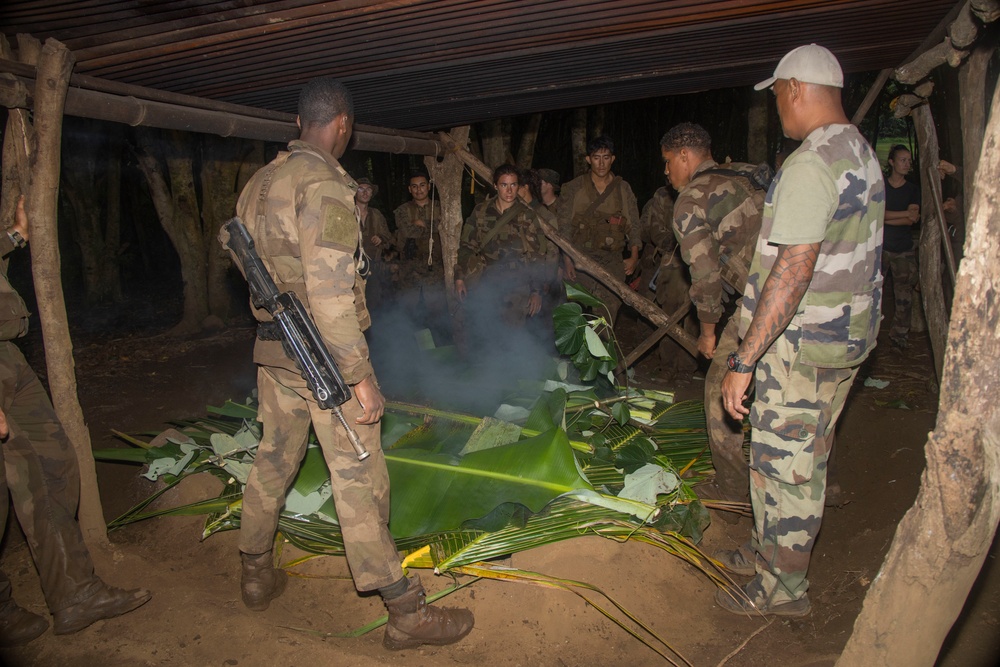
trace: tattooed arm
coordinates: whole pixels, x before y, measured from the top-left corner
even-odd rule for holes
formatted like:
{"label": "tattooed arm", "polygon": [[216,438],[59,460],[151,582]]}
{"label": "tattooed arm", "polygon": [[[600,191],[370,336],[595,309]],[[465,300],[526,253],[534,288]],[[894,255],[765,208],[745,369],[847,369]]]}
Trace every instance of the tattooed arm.
{"label": "tattooed arm", "polygon": [[[790,323],[811,281],[818,257],[821,243],[814,244],[782,245],[778,247],[778,254],[772,269],[766,280],[751,322],[738,352],[743,363],[750,365],[755,364]],[[730,372],[723,378],[722,389],[723,408],[735,419],[739,420],[750,411],[743,406],[752,373],[738,373]]]}

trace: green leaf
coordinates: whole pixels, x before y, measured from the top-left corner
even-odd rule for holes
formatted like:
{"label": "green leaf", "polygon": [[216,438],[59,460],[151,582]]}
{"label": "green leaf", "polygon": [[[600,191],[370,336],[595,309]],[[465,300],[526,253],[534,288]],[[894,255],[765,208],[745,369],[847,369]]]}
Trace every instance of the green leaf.
{"label": "green leaf", "polygon": [[560,430],[551,430],[538,436],[500,447],[471,453],[457,461],[450,457],[414,450],[394,450],[386,454],[392,489],[390,529],[395,536],[403,537],[458,529],[465,521],[485,516],[500,504],[514,502],[525,505],[533,512],[539,511],[554,498],[573,489],[592,488],[580,473],[565,433]]}
{"label": "green leaf", "polygon": [[688,503],[675,504],[669,507],[664,507],[653,524],[658,530],[666,532],[675,532],[690,538],[696,544],[701,541],[704,529],[710,524],[710,517],[708,511],[699,500]]}
{"label": "green leaf", "polygon": [[553,323],[556,349],[562,354],[573,355],[585,344],[584,331],[588,325],[582,314],[582,307],[575,303],[565,303],[555,308],[553,312]]}
{"label": "green leaf", "polygon": [[651,505],[656,504],[658,495],[671,493],[677,489],[680,480],[675,474],[654,463],[649,463],[626,475],[624,487],[617,497],[643,502]]}
{"label": "green leaf", "polygon": [[625,470],[626,473],[631,473],[637,470],[646,464],[649,463],[655,451],[651,444],[643,439],[636,439],[617,450],[617,454],[615,462],[616,467]]}
{"label": "green leaf", "polygon": [[629,422],[630,416],[630,411],[626,402],[622,401],[612,405],[612,415],[619,425],[624,426]]}
{"label": "green leaf", "polygon": [[602,359],[610,359],[611,357],[605,345],[596,332],[592,327],[588,326],[584,331],[588,349],[592,356]]}
{"label": "green leaf", "polygon": [[255,406],[226,401],[225,405],[218,407],[209,405],[207,409],[210,414],[215,414],[228,417],[250,420],[256,420],[257,414],[257,407]]}
{"label": "green leaf", "polygon": [[577,302],[586,306],[595,307],[601,307],[605,304],[579,284],[564,281],[564,285],[566,289],[567,299],[573,302]]}

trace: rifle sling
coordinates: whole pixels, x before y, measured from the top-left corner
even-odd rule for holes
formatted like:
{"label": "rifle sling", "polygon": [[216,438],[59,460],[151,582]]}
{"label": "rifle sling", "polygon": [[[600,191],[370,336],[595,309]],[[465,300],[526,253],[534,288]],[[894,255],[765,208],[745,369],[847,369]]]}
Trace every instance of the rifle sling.
{"label": "rifle sling", "polygon": [[601,204],[612,194],[618,191],[620,184],[622,180],[621,176],[615,176],[613,180],[603,192],[599,194],[581,216],[585,219],[590,218],[596,211]]}

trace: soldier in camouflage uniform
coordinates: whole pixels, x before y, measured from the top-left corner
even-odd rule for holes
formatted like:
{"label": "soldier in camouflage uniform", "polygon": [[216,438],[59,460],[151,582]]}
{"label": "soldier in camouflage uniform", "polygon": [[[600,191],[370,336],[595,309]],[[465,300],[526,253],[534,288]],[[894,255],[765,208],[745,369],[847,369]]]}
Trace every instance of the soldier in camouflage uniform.
{"label": "soldier in camouflage uniform", "polygon": [[409,180],[408,188],[412,198],[394,211],[396,230],[396,246],[400,254],[397,292],[409,316],[421,328],[429,328],[434,332],[437,343],[441,344],[451,335],[444,281],[444,270],[440,232],[442,213],[440,204],[431,197],[431,186],[428,176],[423,173],[416,173]]}
{"label": "soldier in camouflage uniform", "polygon": [[[831,437],[859,366],[874,347],[879,326],[883,279],[881,267],[885,189],[877,158],[857,128],[850,124],[841,104],[842,72],[834,54],[814,44],[795,49],[782,59],[771,78],[757,85],[757,90],[772,87],[785,135],[804,142],[785,162],[768,192],[761,230],[741,310],[739,349],[729,357],[730,370],[723,382],[723,405],[735,420],[749,413],[753,430],[750,467],[754,526],[751,547],[718,555],[738,573],[755,574],[744,589],[747,599],[718,594],[715,601],[727,610],[739,613],[754,609],[771,615],[800,616],[810,613],[807,574],[810,556],[822,520]],[[750,411],[743,404],[755,365],[756,397]]]}
{"label": "soldier in camouflage uniform", "polygon": [[[610,171],[615,160],[614,145],[611,139],[601,136],[588,143],[586,159],[591,171],[562,186],[557,220],[559,231],[569,239],[575,247],[620,279],[624,279],[633,274],[638,263],[640,245],[639,214],[636,199],[629,184]],[[610,313],[613,324],[622,303],[618,296],[594,278],[580,275],[579,282],[605,303]],[[564,277],[570,281],[578,281],[577,272],[572,259],[566,255],[564,259]],[[623,253],[627,248],[631,256],[623,260]]]}
{"label": "soldier in camouflage uniform", "polygon": [[[129,612],[150,600],[150,592],[140,589],[127,591],[108,586],[95,574],[93,563],[76,518],[80,489],[77,457],[57,417],[45,389],[12,340],[27,334],[28,312],[24,302],[6,279],[8,256],[17,247],[24,247],[29,237],[23,196],[17,206],[15,224],[0,237],[0,424],[0,540],[6,527],[9,507],[8,490],[38,573],[46,603],[53,616],[54,634],[75,633],[97,621]],[[44,618],[20,608],[11,596],[11,582],[0,571],[0,648],[26,644],[46,631],[49,624]]]}
{"label": "soldier in camouflage uniform", "polygon": [[[724,282],[734,294],[742,294],[760,228],[763,191],[753,185],[748,177],[754,166],[728,163],[722,168],[711,158],[711,136],[700,126],[693,123],[682,123],[669,130],[661,140],[661,150],[665,165],[665,173],[678,193],[672,224],[684,262],[690,267],[691,285],[689,293],[699,320],[698,351],[712,362],[705,381],[705,406],[713,463],[716,470],[715,482],[722,500],[745,502],[749,491],[749,480],[743,446],[742,420],[734,421],[723,410],[720,391],[728,354],[736,349],[736,320],[725,316]],[[720,327],[723,335],[716,337]]]}
{"label": "soldier in camouflage uniform", "polygon": [[464,224],[455,273],[455,290],[460,302],[490,300],[488,308],[494,315],[491,320],[496,321],[496,313],[507,326],[522,327],[526,318],[533,318],[541,311],[545,286],[552,281],[556,271],[557,249],[542,233],[537,222],[540,213],[519,199],[519,175],[516,167],[505,163],[494,171],[494,182],[498,195],[479,204]]}
{"label": "soldier in camouflage uniform", "polygon": [[391,287],[392,266],[395,262],[394,236],[390,231],[385,217],[380,210],[369,205],[372,199],[378,192],[378,187],[365,177],[358,181],[358,187],[355,197],[356,213],[361,226],[363,250],[369,261],[369,273],[366,283],[366,302],[374,309],[381,305],[386,298]]}
{"label": "soldier in camouflage uniform", "polygon": [[263,434],[244,494],[241,523],[242,596],[246,607],[260,612],[285,589],[287,574],[273,567],[272,546],[285,495],[304,457],[311,422],[330,470],[332,490],[352,576],[359,591],[379,590],[390,612],[383,644],[390,650],[425,644],[447,644],[462,638],[472,629],[473,615],[465,610],[444,610],[427,607],[419,580],[404,578],[393,537],[389,532],[389,481],[378,432],[384,401],[374,374],[364,333],[370,322],[364,300],[363,282],[357,272],[361,234],[354,207],[356,184],[338,162],[351,138],[354,108],[348,90],[336,80],[321,77],[306,84],[299,97],[300,138],[254,175],[238,199],[237,213],[246,223],[260,255],[280,291],[295,291],[306,305],[353,395],[343,406],[344,417],[353,421],[368,458],[360,462],[342,426],[330,410],[320,409],[294,363],[266,330],[271,316],[263,309],[253,309],[262,327],[254,350]]}

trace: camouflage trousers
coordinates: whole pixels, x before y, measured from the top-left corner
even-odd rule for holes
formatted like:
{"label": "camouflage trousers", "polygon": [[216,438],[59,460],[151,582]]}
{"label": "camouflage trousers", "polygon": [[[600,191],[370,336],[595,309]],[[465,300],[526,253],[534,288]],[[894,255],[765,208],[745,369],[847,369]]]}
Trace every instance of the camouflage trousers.
{"label": "camouflage trousers", "polygon": [[[76,455],[56,415],[45,390],[17,347],[8,340],[0,343],[0,403],[8,421],[10,435],[0,446],[0,539],[6,526],[9,508],[8,491],[37,569],[48,608],[54,613],[89,598],[100,589],[102,582],[95,574],[93,564],[76,519],[80,490],[79,470]],[[11,585],[7,576],[0,572],[0,604],[11,597]]]}
{"label": "camouflage trousers", "polygon": [[738,318],[731,317],[718,340],[716,351],[705,379],[704,401],[711,454],[716,473],[715,481],[723,500],[746,502],[749,492],[749,479],[747,459],[744,450],[744,435],[742,422],[735,421],[724,411],[721,394],[721,383],[728,371],[727,356],[738,348]]}
{"label": "camouflage trousers", "polygon": [[844,369],[811,367],[801,363],[799,345],[800,329],[790,325],[761,358],[756,367],[756,397],[751,410],[752,431],[750,477],[754,524],[752,545],[757,555],[757,577],[748,588],[756,604],[777,604],[801,598],[808,589],[807,573],[812,549],[822,521],[827,481],[827,465],[835,427],[857,371],[857,367]]}
{"label": "camouflage trousers", "polygon": [[264,432],[244,493],[239,549],[244,553],[259,554],[271,550],[286,493],[298,470],[306,451],[310,422],[314,428],[330,472],[333,498],[345,545],[346,556],[357,590],[364,591],[378,589],[399,581],[403,576],[395,543],[388,529],[389,509],[389,480],[384,456],[380,446],[380,427],[356,425],[353,421],[364,412],[355,396],[342,406],[345,419],[354,427],[370,456],[364,461],[359,461],[342,426],[331,411],[319,408],[301,376],[282,369],[260,366],[258,370],[259,416]]}
{"label": "camouflage trousers", "polygon": [[905,340],[910,329],[912,313],[912,304],[914,289],[918,279],[918,267],[914,250],[909,250],[901,253],[883,252],[883,262],[892,277],[894,305],[894,313],[890,335],[891,340]]}

